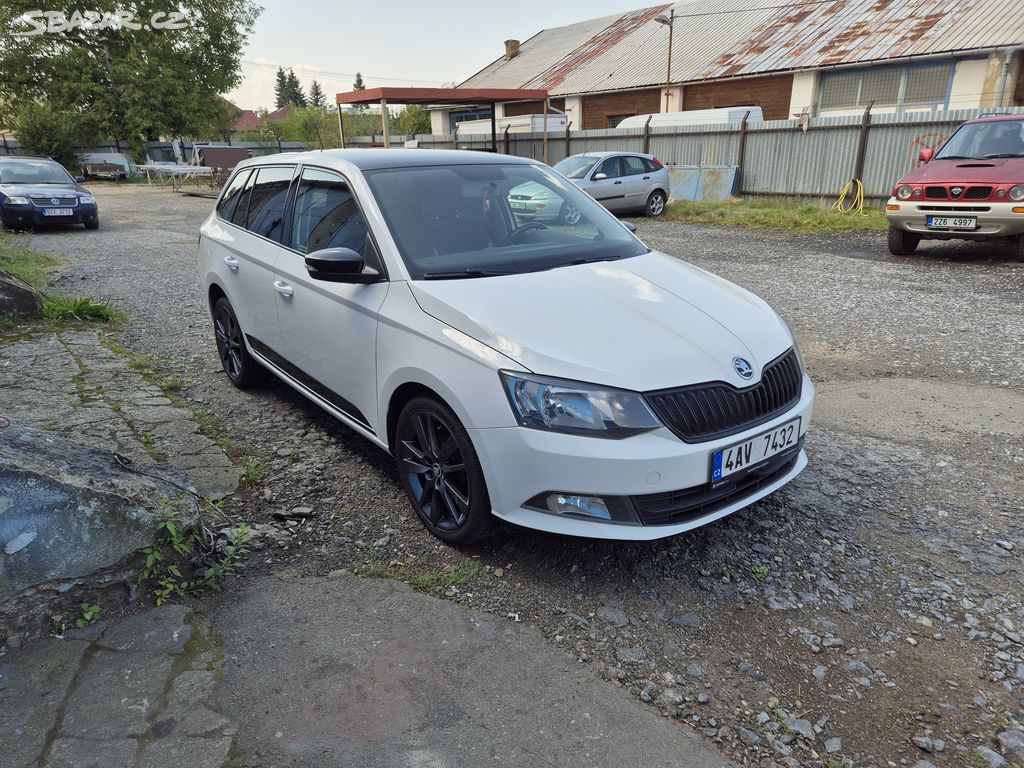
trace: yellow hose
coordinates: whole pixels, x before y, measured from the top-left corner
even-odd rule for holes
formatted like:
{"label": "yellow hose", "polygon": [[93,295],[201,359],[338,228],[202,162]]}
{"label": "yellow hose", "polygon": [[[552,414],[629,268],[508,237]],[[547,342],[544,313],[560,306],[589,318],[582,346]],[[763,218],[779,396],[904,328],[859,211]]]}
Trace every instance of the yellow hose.
{"label": "yellow hose", "polygon": [[[846,213],[857,212],[863,214],[864,204],[864,186],[860,179],[851,179],[844,187],[837,201],[832,205],[831,210],[838,213]],[[849,206],[845,206],[846,199],[852,187],[856,187],[852,202]]]}

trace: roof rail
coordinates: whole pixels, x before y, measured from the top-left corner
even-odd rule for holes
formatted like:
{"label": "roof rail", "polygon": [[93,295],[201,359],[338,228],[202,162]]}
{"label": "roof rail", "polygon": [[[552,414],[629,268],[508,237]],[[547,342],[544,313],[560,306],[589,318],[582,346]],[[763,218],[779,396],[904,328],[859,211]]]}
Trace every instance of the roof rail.
{"label": "roof rail", "polygon": [[985,117],[1004,116],[1014,116],[1018,114],[1013,112],[1004,111],[1002,112],[985,112],[980,114],[975,117],[979,118]]}

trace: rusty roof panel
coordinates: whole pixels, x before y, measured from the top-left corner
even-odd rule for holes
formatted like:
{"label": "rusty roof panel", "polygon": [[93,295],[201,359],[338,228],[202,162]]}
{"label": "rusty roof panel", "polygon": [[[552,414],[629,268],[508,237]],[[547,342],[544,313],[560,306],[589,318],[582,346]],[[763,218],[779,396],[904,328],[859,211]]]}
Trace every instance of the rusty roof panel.
{"label": "rusty roof panel", "polygon": [[672,81],[682,82],[865,62],[879,62],[887,59],[1024,44],[1024,0],[690,0],[545,30],[523,43],[520,54],[511,60],[499,59],[463,83],[463,87],[545,88],[555,95],[655,86],[664,82],[667,51],[667,29],[653,20],[671,7],[675,12]]}

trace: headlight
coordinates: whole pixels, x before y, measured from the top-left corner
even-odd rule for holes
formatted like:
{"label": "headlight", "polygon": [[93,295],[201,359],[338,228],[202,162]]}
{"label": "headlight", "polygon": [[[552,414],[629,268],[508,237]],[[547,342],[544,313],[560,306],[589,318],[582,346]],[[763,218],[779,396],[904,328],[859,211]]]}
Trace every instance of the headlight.
{"label": "headlight", "polygon": [[11,204],[26,205],[30,204],[29,198],[20,196],[7,196],[5,201]]}
{"label": "headlight", "polygon": [[608,438],[622,438],[661,427],[661,423],[653,414],[640,394],[563,380],[508,373],[503,371],[500,375],[512,408],[520,425],[530,428]]}
{"label": "headlight", "polygon": [[97,203],[93,195],[80,195],[79,200],[80,204],[89,205]]}
{"label": "headlight", "polygon": [[909,199],[912,195],[913,190],[911,186],[907,184],[903,184],[898,188],[896,196],[901,200],[905,200]]}
{"label": "headlight", "polygon": [[1016,201],[1020,201],[1024,200],[1024,184],[1018,184],[1010,189],[1009,194],[1012,200]]}

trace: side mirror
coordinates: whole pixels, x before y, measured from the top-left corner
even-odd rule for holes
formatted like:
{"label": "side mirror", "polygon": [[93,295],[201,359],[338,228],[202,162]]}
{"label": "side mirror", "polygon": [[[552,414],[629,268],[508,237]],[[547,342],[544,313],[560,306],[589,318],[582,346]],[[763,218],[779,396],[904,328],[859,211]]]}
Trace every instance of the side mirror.
{"label": "side mirror", "polygon": [[362,275],[364,264],[363,256],[351,249],[343,248],[331,248],[317,251],[305,257],[305,264],[311,277],[319,280],[339,282],[360,282]]}
{"label": "side mirror", "polygon": [[923,163],[927,163],[931,161],[934,155],[934,148],[921,148],[919,155],[919,160]]}
{"label": "side mirror", "polygon": [[592,180],[603,180],[607,178],[607,174],[601,172],[597,172],[592,176]]}
{"label": "side mirror", "polygon": [[76,183],[83,183],[86,181],[86,177],[82,176],[75,176],[74,179]]}
{"label": "side mirror", "polygon": [[630,221],[623,221],[622,223],[625,228],[632,233],[635,233],[637,229],[636,225]]}

